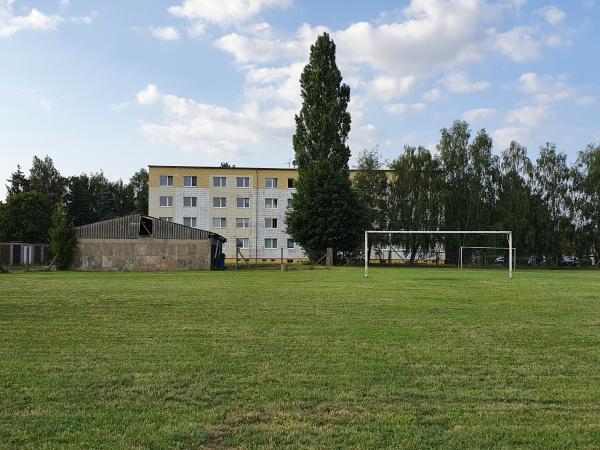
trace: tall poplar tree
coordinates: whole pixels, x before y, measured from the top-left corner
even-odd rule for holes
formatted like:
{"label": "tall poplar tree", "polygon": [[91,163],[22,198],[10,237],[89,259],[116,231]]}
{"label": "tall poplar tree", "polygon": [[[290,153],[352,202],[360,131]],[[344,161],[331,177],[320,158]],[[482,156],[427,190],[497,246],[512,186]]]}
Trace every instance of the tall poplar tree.
{"label": "tall poplar tree", "polygon": [[300,79],[303,106],[296,116],[296,132],[292,139],[299,173],[293,198],[286,219],[288,232],[313,260],[322,256],[327,247],[333,247],[335,252],[347,252],[359,249],[364,228],[364,217],[350,181],[348,163],[350,152],[347,142],[351,121],[347,108],[350,100],[350,87],[342,82],[342,77],[336,63],[336,46],[328,34],[324,32],[311,47],[309,63],[305,67]]}

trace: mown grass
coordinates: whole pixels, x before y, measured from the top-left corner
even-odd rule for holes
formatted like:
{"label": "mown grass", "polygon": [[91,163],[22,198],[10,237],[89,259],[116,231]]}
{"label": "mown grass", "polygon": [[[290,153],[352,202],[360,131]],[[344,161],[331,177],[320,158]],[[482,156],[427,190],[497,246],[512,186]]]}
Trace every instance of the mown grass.
{"label": "mown grass", "polygon": [[136,274],[29,273],[0,276],[0,448],[91,448],[298,447],[497,448],[600,448],[600,273],[578,271],[521,271],[509,282],[504,271],[474,271],[372,268],[366,281],[360,269],[278,272],[251,271],[239,272]]}

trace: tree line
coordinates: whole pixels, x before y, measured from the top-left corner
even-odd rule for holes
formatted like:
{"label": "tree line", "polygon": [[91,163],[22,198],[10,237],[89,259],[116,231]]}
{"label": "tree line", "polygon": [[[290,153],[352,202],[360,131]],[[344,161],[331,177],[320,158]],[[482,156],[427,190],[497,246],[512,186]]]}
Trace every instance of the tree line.
{"label": "tree line", "polygon": [[[473,138],[468,123],[459,120],[443,130],[434,155],[425,147],[406,147],[401,155],[387,165],[376,150],[366,150],[361,153],[353,185],[372,226],[376,229],[403,230],[507,230],[513,231],[513,245],[523,255],[546,256],[551,263],[558,264],[562,255],[593,256],[597,263],[600,258],[600,146],[590,145],[580,152],[574,164],[568,165],[567,155],[550,142],[542,146],[535,161],[530,160],[525,147],[514,141],[499,156],[492,153],[492,138],[482,129]],[[410,235],[396,238],[393,243],[404,246],[411,263],[419,253],[442,243],[451,262],[457,257],[459,246],[495,244],[506,247],[506,242],[480,236],[445,236]],[[372,242],[376,246],[387,238],[380,237]]]}
{"label": "tree line", "polygon": [[46,155],[43,159],[35,156],[28,176],[23,172],[20,166],[12,173],[6,186],[7,195],[5,202],[0,202],[0,242],[15,241],[45,243],[49,241],[49,231],[57,211],[64,212],[69,223],[75,226],[96,222],[134,213],[147,214],[148,202],[148,173],[144,168],[137,171],[126,184],[121,180],[109,181],[102,172],[65,177],[57,170],[52,159]]}
{"label": "tree line", "polygon": [[[296,116],[296,129],[293,142],[299,173],[294,196],[286,217],[288,232],[313,260],[319,258],[327,247],[333,247],[342,259],[362,258],[363,232],[367,229],[394,230],[512,230],[514,245],[522,255],[544,256],[557,265],[562,255],[594,256],[596,264],[600,259],[600,146],[590,145],[579,153],[574,165],[568,165],[566,154],[550,142],[542,146],[535,162],[530,159],[524,146],[514,142],[498,156],[493,153],[493,140],[484,128],[474,135],[466,122],[458,120],[442,131],[434,154],[425,147],[405,147],[403,153],[389,163],[383,160],[375,149],[360,153],[356,175],[350,181],[348,137],[352,121],[347,109],[350,99],[350,87],[344,83],[336,62],[336,45],[325,32],[311,47],[310,58],[300,78],[302,108]],[[396,235],[390,243],[388,236],[372,238],[369,254],[383,245],[401,245],[410,261],[432,248],[443,246],[448,261],[456,260],[460,246],[493,245],[506,247],[507,243],[480,236],[458,235]]]}

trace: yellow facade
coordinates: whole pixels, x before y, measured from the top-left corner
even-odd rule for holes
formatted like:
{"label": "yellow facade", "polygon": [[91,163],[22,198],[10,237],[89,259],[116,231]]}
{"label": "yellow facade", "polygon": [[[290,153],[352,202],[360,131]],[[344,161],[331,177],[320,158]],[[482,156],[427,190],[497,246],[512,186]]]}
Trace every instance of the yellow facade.
{"label": "yellow facade", "polygon": [[173,187],[178,188],[184,188],[184,176],[197,176],[198,188],[207,188],[212,187],[212,181],[213,177],[225,176],[246,177],[250,177],[250,186],[254,188],[265,188],[265,178],[278,178],[278,185],[277,189],[288,189],[287,178],[297,179],[298,171],[295,169],[251,168],[231,168],[209,167],[166,166],[149,166],[149,187],[154,188],[160,188],[160,175],[166,175],[173,176]]}

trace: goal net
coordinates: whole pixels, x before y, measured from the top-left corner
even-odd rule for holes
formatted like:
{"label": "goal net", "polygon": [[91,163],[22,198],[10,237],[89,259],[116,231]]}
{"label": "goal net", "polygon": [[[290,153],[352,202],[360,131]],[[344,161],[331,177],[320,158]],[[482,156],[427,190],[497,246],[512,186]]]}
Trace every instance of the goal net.
{"label": "goal net", "polygon": [[508,243],[508,271],[508,275],[512,280],[513,272],[513,261],[514,251],[512,243],[512,231],[476,231],[472,230],[466,231],[447,231],[437,230],[433,231],[427,230],[369,230],[365,231],[364,242],[364,277],[368,277],[370,254],[370,239],[376,236],[387,235],[391,241],[393,236],[398,235],[489,235],[506,236]]}

